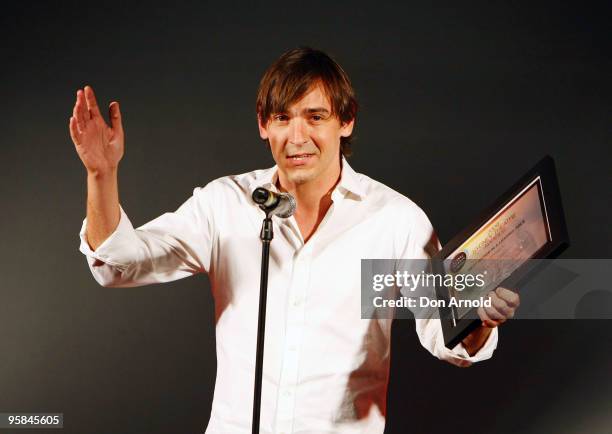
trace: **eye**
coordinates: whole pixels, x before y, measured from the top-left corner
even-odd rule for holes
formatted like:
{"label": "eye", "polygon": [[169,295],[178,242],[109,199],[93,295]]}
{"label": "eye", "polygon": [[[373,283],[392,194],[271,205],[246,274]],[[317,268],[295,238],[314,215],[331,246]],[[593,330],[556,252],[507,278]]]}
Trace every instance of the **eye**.
{"label": "eye", "polygon": [[328,118],[329,117],[325,114],[323,113],[312,113],[310,117],[310,121],[316,124],[321,123],[327,120]]}
{"label": "eye", "polygon": [[274,115],[273,118],[275,121],[282,122],[288,121],[288,116],[284,114],[276,114],[278,115]]}

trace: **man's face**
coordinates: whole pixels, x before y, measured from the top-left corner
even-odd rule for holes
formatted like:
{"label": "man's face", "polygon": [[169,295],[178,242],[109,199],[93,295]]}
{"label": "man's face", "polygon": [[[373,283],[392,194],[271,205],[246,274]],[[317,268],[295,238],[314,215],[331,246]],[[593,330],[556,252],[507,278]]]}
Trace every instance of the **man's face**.
{"label": "man's face", "polygon": [[304,184],[315,180],[335,182],[339,174],[340,138],[349,136],[352,132],[354,121],[342,124],[336,116],[332,116],[331,104],[322,87],[318,85],[312,87],[301,99],[288,108],[286,112],[273,114],[267,122],[258,122],[261,139],[268,139],[273,157],[279,169],[281,180],[296,185]]}

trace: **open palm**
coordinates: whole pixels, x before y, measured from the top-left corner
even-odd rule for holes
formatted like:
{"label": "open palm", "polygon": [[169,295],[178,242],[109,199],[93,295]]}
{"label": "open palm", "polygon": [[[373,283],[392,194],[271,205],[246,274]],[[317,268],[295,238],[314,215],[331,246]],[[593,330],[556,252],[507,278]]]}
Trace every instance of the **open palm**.
{"label": "open palm", "polygon": [[70,134],[79,156],[89,173],[104,174],[116,169],[124,153],[124,136],[119,105],[117,102],[112,102],[109,107],[110,127],[105,121],[100,112],[93,90],[90,86],[86,86],[83,90],[79,89],[69,124]]}

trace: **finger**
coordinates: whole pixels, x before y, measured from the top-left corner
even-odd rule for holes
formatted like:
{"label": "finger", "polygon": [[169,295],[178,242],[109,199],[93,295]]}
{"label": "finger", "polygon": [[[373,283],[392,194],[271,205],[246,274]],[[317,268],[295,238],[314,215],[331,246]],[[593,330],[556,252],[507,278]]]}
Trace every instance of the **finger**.
{"label": "finger", "polygon": [[505,316],[500,312],[496,310],[493,306],[489,307],[484,307],[484,309],[488,316],[492,319],[498,321],[503,321],[505,320]]}
{"label": "finger", "polygon": [[123,132],[122,125],[120,107],[118,102],[112,102],[109,107],[109,116],[111,123],[112,129],[116,132]]}
{"label": "finger", "polygon": [[506,302],[506,301],[499,297],[494,294],[491,298],[492,306],[506,318],[511,318],[514,314],[514,308],[510,307]]}
{"label": "finger", "polygon": [[81,128],[78,126],[79,120],[78,122],[79,115],[78,117],[78,112],[76,102],[75,105],[73,108],[72,116],[71,116],[70,120],[70,124],[72,124],[72,119],[74,119],[76,131],[79,133],[81,132]]}
{"label": "finger", "polygon": [[77,128],[77,122],[76,117],[72,116],[69,121],[69,129],[71,138],[76,147],[80,145],[80,134]]}
{"label": "finger", "polygon": [[82,119],[82,117],[80,113],[80,109],[76,103],[73,109],[72,117],[73,119],[74,117],[78,133],[82,133],[83,132],[85,128],[85,124]]}
{"label": "finger", "polygon": [[490,328],[494,328],[501,324],[500,323],[496,321],[488,319],[490,320],[487,320],[483,321],[483,326]]}
{"label": "finger", "polygon": [[84,90],[87,107],[90,113],[92,118],[97,117],[101,117],[101,113],[100,113],[93,89],[89,86],[85,86]]}
{"label": "finger", "polygon": [[[493,303],[492,302],[490,307],[484,306],[483,308],[486,313],[490,319],[497,321],[501,321],[505,320],[505,316],[494,307]],[[492,300],[495,298],[495,294],[493,292],[489,294],[489,298]]]}
{"label": "finger", "polygon": [[478,314],[482,322],[482,326],[492,328],[497,327],[498,323],[490,318],[482,307],[479,307],[477,311]]}
{"label": "finger", "polygon": [[520,299],[519,295],[515,292],[506,288],[502,287],[498,287],[494,292],[510,306],[514,308],[518,307],[520,303]]}
{"label": "finger", "polygon": [[83,92],[82,90],[77,90],[77,100],[72,114],[76,117],[78,127],[80,132],[84,131],[87,123],[91,118],[89,111],[87,110]]}
{"label": "finger", "polygon": [[78,111],[80,115],[82,118],[83,123],[87,123],[91,118],[91,114],[88,109],[87,106],[85,98],[85,94],[83,90],[79,90],[78,92],[77,90],[77,99]]}

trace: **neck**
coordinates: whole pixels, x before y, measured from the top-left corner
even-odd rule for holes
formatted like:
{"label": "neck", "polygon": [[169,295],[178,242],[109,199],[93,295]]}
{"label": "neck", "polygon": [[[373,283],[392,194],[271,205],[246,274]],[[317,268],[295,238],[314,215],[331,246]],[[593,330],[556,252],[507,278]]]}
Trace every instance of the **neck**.
{"label": "neck", "polygon": [[341,172],[341,163],[339,158],[337,164],[332,165],[329,169],[316,178],[304,183],[291,183],[284,174],[279,172],[277,182],[277,186],[280,190],[292,194],[296,199],[299,205],[298,209],[305,211],[310,211],[318,209],[322,201],[327,202],[327,198],[331,202],[331,193],[339,181]]}

